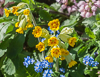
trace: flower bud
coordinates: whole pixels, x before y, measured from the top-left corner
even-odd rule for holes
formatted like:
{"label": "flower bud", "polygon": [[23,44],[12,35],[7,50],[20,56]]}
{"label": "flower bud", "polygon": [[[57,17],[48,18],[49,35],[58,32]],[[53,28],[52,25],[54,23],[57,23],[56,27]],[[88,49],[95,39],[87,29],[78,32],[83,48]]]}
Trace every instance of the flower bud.
{"label": "flower bud", "polygon": [[68,0],[63,0],[60,2],[64,3],[68,3]]}
{"label": "flower bud", "polygon": [[85,10],[89,11],[90,9],[89,5],[85,5]]}
{"label": "flower bud", "polygon": [[84,0],[88,3],[90,1],[88,0]]}
{"label": "flower bud", "polygon": [[68,54],[70,55],[64,56],[66,61],[67,61],[68,65],[71,61],[72,59],[73,61],[73,59],[70,53]]}
{"label": "flower bud", "polygon": [[77,5],[79,8],[80,6],[85,4],[85,1],[80,1]]}
{"label": "flower bud", "polygon": [[86,11],[83,11],[83,13],[82,11],[80,15],[83,17],[85,17]]}
{"label": "flower bud", "polygon": [[49,34],[49,32],[44,28],[42,29],[42,33],[41,37],[46,38],[50,37]]}
{"label": "flower bud", "polygon": [[92,15],[92,13],[88,12],[87,12],[85,16],[87,18],[91,17]]}
{"label": "flower bud", "polygon": [[74,4],[72,7],[72,11],[76,11],[77,9],[77,8]]}
{"label": "flower bud", "polygon": [[56,0],[56,2],[60,2],[60,0]]}
{"label": "flower bud", "polygon": [[21,20],[19,24],[19,27],[23,29],[25,28],[26,22],[26,18],[25,18]]}
{"label": "flower bud", "polygon": [[68,34],[72,34],[74,29],[72,28],[70,28],[66,27],[62,29],[60,33],[61,34],[66,34],[64,35]]}
{"label": "flower bud", "polygon": [[93,4],[96,4],[94,5],[100,8],[100,1],[97,1]]}
{"label": "flower bud", "polygon": [[72,8],[68,6],[67,9],[69,15],[72,11]]}
{"label": "flower bud", "polygon": [[4,4],[5,2],[5,0],[0,0],[0,4]]}
{"label": "flower bud", "polygon": [[91,8],[92,12],[96,11],[97,7],[93,5]]}
{"label": "flower bud", "polygon": [[63,41],[66,42],[68,42],[69,38],[71,38],[71,36],[63,34],[59,34],[58,37],[59,38]]}
{"label": "flower bud", "polygon": [[16,6],[20,8],[18,9],[21,9],[27,4],[22,2],[20,3]]}
{"label": "flower bud", "polygon": [[84,11],[84,9],[85,5],[81,5],[78,11],[80,12]]}
{"label": "flower bud", "polygon": [[62,6],[61,4],[61,8],[64,9],[67,7],[67,6],[63,4]]}
{"label": "flower bud", "polygon": [[96,0],[92,0],[93,3],[97,1]]}

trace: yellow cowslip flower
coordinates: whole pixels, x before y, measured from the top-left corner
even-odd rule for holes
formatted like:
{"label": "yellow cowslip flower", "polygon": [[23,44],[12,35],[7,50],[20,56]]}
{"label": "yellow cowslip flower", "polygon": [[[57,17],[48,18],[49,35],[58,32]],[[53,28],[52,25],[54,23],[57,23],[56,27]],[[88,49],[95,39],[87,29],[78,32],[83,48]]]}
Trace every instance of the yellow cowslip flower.
{"label": "yellow cowslip flower", "polygon": [[53,62],[53,60],[52,56],[48,56],[44,59],[48,60],[49,63]]}
{"label": "yellow cowslip flower", "polygon": [[19,8],[20,7],[15,6],[11,7],[13,8],[12,13],[18,15],[18,12],[17,12]]}
{"label": "yellow cowslip flower", "polygon": [[70,46],[74,47],[75,43],[76,41],[77,43],[76,38],[77,37],[74,37],[70,38],[68,42]]}
{"label": "yellow cowslip flower", "polygon": [[15,22],[15,27],[19,27],[19,22],[17,22],[16,24]]}
{"label": "yellow cowslip flower", "polygon": [[23,34],[24,33],[22,28],[19,28],[15,31],[21,34]]}
{"label": "yellow cowslip flower", "polygon": [[76,65],[77,63],[77,62],[72,60],[69,64],[69,68],[71,68],[71,67]]}
{"label": "yellow cowslip flower", "polygon": [[30,22],[27,22],[29,23],[25,26],[28,28],[32,28],[33,26],[34,25]]}
{"label": "yellow cowslip flower", "polygon": [[45,50],[45,48],[44,43],[40,42],[38,42],[40,43],[36,45],[36,49],[37,47],[40,52],[41,52]]}
{"label": "yellow cowslip flower", "polygon": [[59,19],[55,19],[53,20],[48,23],[48,26],[50,26],[50,29],[56,31],[59,29],[60,23]]}
{"label": "yellow cowslip flower", "polygon": [[10,16],[9,15],[10,12],[11,14],[11,11],[6,9],[7,8],[4,8],[6,17]]}
{"label": "yellow cowslip flower", "polygon": [[52,38],[48,39],[48,46],[54,46],[58,45],[59,42],[56,37],[50,37]]}
{"label": "yellow cowslip flower", "polygon": [[65,60],[65,57],[61,56],[60,60],[61,58],[61,60]]}
{"label": "yellow cowslip flower", "polygon": [[23,12],[24,15],[29,15],[30,12],[29,9],[25,9]]}
{"label": "yellow cowslip flower", "polygon": [[62,48],[60,49],[61,51],[60,55],[63,56],[67,56],[69,53],[70,52],[66,50]]}
{"label": "yellow cowslip flower", "polygon": [[52,48],[51,52],[50,50],[52,57],[60,58],[59,57],[60,53],[60,51],[61,53],[60,48]]}
{"label": "yellow cowslip flower", "polygon": [[18,16],[20,14],[17,12],[15,12],[16,16]]}
{"label": "yellow cowslip flower", "polygon": [[34,36],[35,37],[37,38],[41,36],[42,32],[42,28],[39,26],[35,26],[35,28],[32,33]]}

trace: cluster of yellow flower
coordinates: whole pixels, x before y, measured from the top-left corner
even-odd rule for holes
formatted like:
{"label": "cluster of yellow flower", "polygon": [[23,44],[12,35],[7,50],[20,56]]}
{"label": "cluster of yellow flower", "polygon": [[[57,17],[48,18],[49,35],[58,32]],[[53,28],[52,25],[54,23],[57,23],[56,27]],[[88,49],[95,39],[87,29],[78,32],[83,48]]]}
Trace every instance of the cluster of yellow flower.
{"label": "cluster of yellow flower", "polygon": [[[48,60],[48,62],[53,62],[53,57],[58,58],[59,58],[60,56],[61,60],[66,60],[69,65],[69,67],[71,67],[77,64],[77,62],[73,60],[72,56],[71,55],[68,50],[65,49],[67,49],[64,43],[66,42],[67,43],[71,46],[74,47],[76,40],[77,40],[76,37],[71,37],[70,34],[73,33],[73,28],[70,28],[66,27],[61,30],[60,34],[56,37],[55,34],[58,29],[59,30],[60,23],[59,19],[55,19],[51,21],[48,24],[48,25],[50,28],[54,33],[54,34],[50,35],[48,31],[44,28],[42,28],[39,26],[35,26],[35,30],[34,28],[32,34],[35,35],[33,36],[37,38],[42,37],[46,39],[42,42],[39,42],[36,46],[37,49],[41,52],[45,50],[45,47],[50,46],[50,48],[48,52],[48,56],[44,59]],[[18,16],[18,22],[16,22],[15,27],[17,28],[19,28],[15,31],[21,34],[23,34],[25,29],[26,30],[28,29],[26,28],[31,28],[33,27],[32,20],[32,14],[30,12],[29,8],[24,9],[24,8],[26,4],[27,3],[21,3],[16,6],[11,7],[9,10],[5,9],[4,8],[6,17],[8,17],[10,13],[12,13],[17,16]]]}
{"label": "cluster of yellow flower", "polygon": [[15,27],[19,28],[15,31],[21,34],[23,34],[25,29],[26,31],[28,27],[29,28],[32,28],[33,27],[32,20],[29,8],[24,9],[24,8],[26,4],[27,3],[20,3],[16,6],[14,6],[8,9],[10,10],[5,9],[7,8],[4,8],[6,17],[8,17],[10,13],[12,13],[17,16],[18,16],[18,22],[15,23]]}
{"label": "cluster of yellow flower", "polygon": [[37,38],[42,37],[46,39],[42,42],[39,42],[36,46],[36,47],[40,52],[44,51],[46,46],[50,46],[50,48],[48,52],[48,56],[44,59],[48,60],[48,62],[53,62],[53,57],[57,58],[61,57],[61,60],[65,60],[69,63],[69,67],[71,67],[77,64],[77,62],[73,60],[73,59],[70,54],[68,50],[66,50],[66,47],[64,43],[66,42],[69,43],[70,46],[74,47],[76,40],[76,38],[74,37],[72,37],[68,34],[70,34],[74,31],[72,30],[74,29],[66,27],[62,30],[58,36],[59,37],[55,37],[55,33],[58,29],[59,30],[60,23],[59,19],[55,19],[51,21],[48,23],[48,25],[53,32],[54,30],[54,34],[52,35],[50,35],[48,31],[46,29],[39,27],[41,26],[36,26],[35,29],[34,28],[32,34],[35,35],[33,36]]}

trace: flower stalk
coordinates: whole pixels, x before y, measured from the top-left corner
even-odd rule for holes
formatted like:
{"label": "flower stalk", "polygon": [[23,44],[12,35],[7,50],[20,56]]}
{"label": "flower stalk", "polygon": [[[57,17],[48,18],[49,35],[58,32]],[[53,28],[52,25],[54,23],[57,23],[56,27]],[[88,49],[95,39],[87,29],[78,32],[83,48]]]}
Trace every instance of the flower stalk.
{"label": "flower stalk", "polygon": [[57,73],[59,70],[59,60],[60,59],[56,58],[56,66],[55,69]]}

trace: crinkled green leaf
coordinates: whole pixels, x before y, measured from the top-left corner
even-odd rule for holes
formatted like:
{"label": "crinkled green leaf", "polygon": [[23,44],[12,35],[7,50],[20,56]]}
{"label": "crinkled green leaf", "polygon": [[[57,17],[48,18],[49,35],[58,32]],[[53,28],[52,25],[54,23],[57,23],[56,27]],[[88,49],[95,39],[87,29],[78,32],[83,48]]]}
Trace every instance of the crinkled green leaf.
{"label": "crinkled green leaf", "polygon": [[16,71],[15,67],[12,61],[10,60],[12,59],[7,59],[7,60],[3,66],[2,69],[4,69],[4,73],[5,72],[9,75],[13,75]]}
{"label": "crinkled green leaf", "polygon": [[94,16],[87,18],[81,23],[85,24],[85,26],[89,26],[88,25],[92,27],[96,21]]}
{"label": "crinkled green leaf", "polygon": [[54,3],[50,5],[52,6],[50,7],[52,7],[56,10],[58,10],[59,9],[61,5],[58,3]]}

